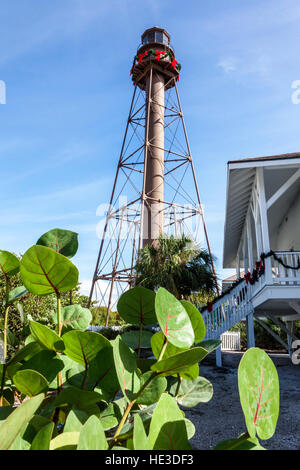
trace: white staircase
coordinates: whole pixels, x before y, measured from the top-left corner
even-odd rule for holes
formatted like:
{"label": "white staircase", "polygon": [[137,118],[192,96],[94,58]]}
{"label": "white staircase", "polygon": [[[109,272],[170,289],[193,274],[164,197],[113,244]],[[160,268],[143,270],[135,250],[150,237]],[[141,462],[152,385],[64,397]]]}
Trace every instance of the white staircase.
{"label": "white staircase", "polygon": [[212,307],[212,311],[210,313],[207,308],[201,313],[205,323],[206,333],[205,339],[219,339],[222,333],[227,331],[240,321],[245,319],[249,314],[253,314],[254,309],[253,308],[251,299],[252,297],[252,287],[250,284],[246,284],[246,281],[243,281],[230,291],[230,292],[214,302]]}

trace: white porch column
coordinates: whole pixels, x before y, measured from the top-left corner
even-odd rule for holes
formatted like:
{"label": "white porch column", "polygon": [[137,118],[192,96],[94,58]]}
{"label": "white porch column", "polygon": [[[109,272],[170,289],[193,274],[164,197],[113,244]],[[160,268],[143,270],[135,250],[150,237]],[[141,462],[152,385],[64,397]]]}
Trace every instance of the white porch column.
{"label": "white porch column", "polygon": [[255,343],[254,324],[254,319],[253,312],[246,317],[247,335],[247,344],[248,348],[250,348],[255,347]]}
{"label": "white porch column", "polygon": [[222,355],[221,346],[219,346],[216,350],[216,364],[218,367],[222,367]]}
{"label": "white porch column", "polygon": [[247,239],[248,249],[249,267],[249,268],[252,273],[253,267],[253,247],[252,236],[251,223],[249,214],[248,214],[246,222],[247,232]]}
{"label": "white porch column", "polygon": [[[256,169],[257,173],[257,179],[259,198],[258,203],[259,201],[259,207],[261,223],[262,235],[262,248],[264,253],[270,252],[270,244],[268,223],[267,212],[267,208],[265,190],[264,180],[263,169],[262,167]],[[265,275],[267,284],[272,284],[272,268],[271,259],[267,258],[265,261],[266,270]]]}

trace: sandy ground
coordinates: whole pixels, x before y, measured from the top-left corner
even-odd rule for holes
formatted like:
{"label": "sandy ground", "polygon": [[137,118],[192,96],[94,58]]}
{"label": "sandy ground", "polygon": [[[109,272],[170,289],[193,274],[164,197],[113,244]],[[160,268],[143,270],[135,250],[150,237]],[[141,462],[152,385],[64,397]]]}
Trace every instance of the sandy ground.
{"label": "sandy ground", "polygon": [[[246,431],[243,414],[240,405],[237,380],[237,367],[243,353],[225,352],[223,356],[223,368],[216,368],[214,355],[208,356],[200,367],[200,375],[210,380],[214,388],[214,395],[210,402],[200,404],[196,407],[189,409],[184,409],[186,415],[194,424],[196,428],[196,433],[191,442],[194,449],[203,450],[211,450],[220,440],[236,437]],[[262,446],[269,450],[300,450],[300,366],[293,365],[287,354],[269,354],[277,368],[280,385],[280,412],[276,431],[273,437],[267,441],[261,441]]]}

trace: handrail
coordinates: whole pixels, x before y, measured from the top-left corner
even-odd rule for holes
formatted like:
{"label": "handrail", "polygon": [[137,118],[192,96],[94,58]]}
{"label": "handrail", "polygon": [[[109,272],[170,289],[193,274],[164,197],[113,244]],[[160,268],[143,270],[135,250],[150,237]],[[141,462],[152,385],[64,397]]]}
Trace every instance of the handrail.
{"label": "handrail", "polygon": [[[259,278],[257,282],[252,285],[244,280],[231,289],[226,295],[226,293],[220,298],[215,300],[212,305],[212,311],[208,313],[208,307],[201,312],[205,323],[206,333],[206,339],[214,339],[219,338],[222,333],[226,331],[253,312],[252,297],[261,289],[266,285],[267,279],[270,280],[273,286],[280,285],[300,285],[300,270],[285,268],[273,258],[271,262],[266,268],[266,271]],[[281,251],[276,251],[276,256],[283,256],[286,263],[296,267],[300,256],[300,251],[287,252]]]}

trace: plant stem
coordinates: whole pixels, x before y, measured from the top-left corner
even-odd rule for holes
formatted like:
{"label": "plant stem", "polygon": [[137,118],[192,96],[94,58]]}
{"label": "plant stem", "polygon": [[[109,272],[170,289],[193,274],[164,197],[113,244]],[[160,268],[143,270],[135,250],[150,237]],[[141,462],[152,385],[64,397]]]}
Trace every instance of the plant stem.
{"label": "plant stem", "polygon": [[7,336],[8,322],[9,302],[9,297],[10,285],[8,276],[5,276],[6,286],[5,305],[4,321],[3,338],[4,359],[4,361],[6,361],[7,355]]}
{"label": "plant stem", "polygon": [[0,407],[4,406],[3,405],[3,392],[5,381],[6,370],[7,366],[5,362],[3,365],[2,376],[1,382],[0,397]]}
{"label": "plant stem", "polygon": [[132,408],[136,401],[145,389],[150,383],[157,375],[157,373],[153,372],[149,378],[140,389],[133,400],[129,403],[119,424],[117,429],[110,443],[109,448],[110,449],[112,448],[123,427]]}
{"label": "plant stem", "polygon": [[181,378],[180,374],[177,374],[177,377],[178,381],[176,390],[175,394],[175,398],[177,398],[179,391],[182,380],[182,376]]}
{"label": "plant stem", "polygon": [[59,292],[57,295],[57,315],[58,331],[58,335],[61,336],[61,298]]}
{"label": "plant stem", "polygon": [[[58,335],[61,336],[61,300],[60,293],[58,293],[56,294],[57,298],[57,317],[58,331]],[[57,375],[57,386],[58,390],[60,390],[62,386],[62,382],[61,373],[60,371]]]}
{"label": "plant stem", "polygon": [[163,357],[165,351],[168,344],[168,341],[166,337],[165,340],[165,341],[161,351],[158,359],[157,362],[161,361]]}
{"label": "plant stem", "polygon": [[140,358],[141,346],[141,341],[143,326],[142,321],[140,324],[139,334],[138,347],[137,357],[138,359]]}

